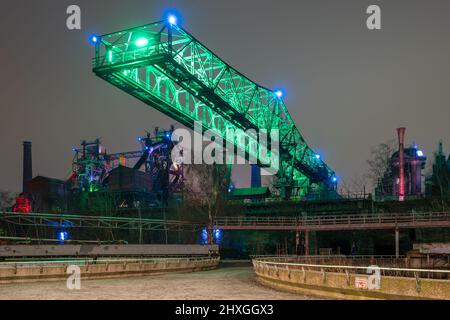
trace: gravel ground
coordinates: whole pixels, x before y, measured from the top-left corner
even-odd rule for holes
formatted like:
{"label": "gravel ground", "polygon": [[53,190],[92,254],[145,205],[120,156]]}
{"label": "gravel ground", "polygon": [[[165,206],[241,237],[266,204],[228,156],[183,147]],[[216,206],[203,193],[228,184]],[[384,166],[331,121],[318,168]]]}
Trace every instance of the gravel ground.
{"label": "gravel ground", "polygon": [[149,300],[153,299],[174,300],[216,299],[220,300],[229,299],[280,299],[284,300],[291,299],[309,300],[314,298],[289,293],[281,292],[262,286],[256,282],[252,267],[230,267],[208,271],[189,273],[174,273],[141,277],[91,280],[81,280],[81,290],[67,290],[65,282],[42,282],[0,285],[0,299],[6,300],[15,299],[52,300],[71,300],[84,299],[93,300],[100,299],[104,300],[108,299],[125,300],[130,299]]}

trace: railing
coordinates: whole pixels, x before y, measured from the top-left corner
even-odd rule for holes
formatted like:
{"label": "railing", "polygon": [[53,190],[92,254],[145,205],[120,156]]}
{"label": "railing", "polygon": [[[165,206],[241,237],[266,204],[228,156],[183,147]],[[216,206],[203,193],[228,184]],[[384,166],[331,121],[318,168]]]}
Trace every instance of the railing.
{"label": "railing", "polygon": [[57,266],[80,265],[78,266],[90,265],[122,263],[124,264],[133,263],[162,263],[166,262],[170,263],[193,262],[216,262],[220,261],[220,257],[199,257],[194,256],[190,257],[149,258],[114,258],[116,259],[109,258],[87,259],[61,259],[49,261],[14,261],[0,262],[0,268],[17,267],[23,268],[39,266],[45,266],[49,267],[53,266]]}
{"label": "railing", "polygon": [[92,59],[92,64],[93,68],[97,68],[105,66],[109,66],[120,65],[125,63],[134,62],[138,61],[142,59],[148,59],[153,57],[157,57],[162,54],[169,54],[167,43],[160,42],[146,47],[141,49],[124,51],[111,51],[105,52],[105,54]]}
{"label": "railing", "polygon": [[[0,236],[0,240],[9,241],[19,242],[24,243],[38,242],[39,243],[59,243],[62,241],[58,239],[35,238],[27,237],[18,237],[4,236]],[[97,245],[104,244],[126,244],[126,241],[120,240],[107,241],[95,240],[72,239],[69,239],[64,241],[64,243],[71,244],[99,244]]]}
{"label": "railing", "polygon": [[450,226],[450,212],[430,212],[428,213],[402,213],[343,215],[334,215],[295,217],[217,217],[214,221],[214,226],[218,228],[232,229],[257,228],[292,229],[311,229],[324,230],[343,229],[355,227],[390,227],[408,227],[421,226],[426,227],[431,226],[435,227],[444,226]]}
{"label": "railing", "polygon": [[398,257],[390,255],[357,255],[353,256],[339,255],[324,255],[302,256],[297,256],[291,255],[289,256],[279,256],[265,257],[261,256],[256,258],[262,260],[275,260],[278,262],[311,264],[326,264],[348,266],[359,266],[366,267],[370,265],[381,265],[385,267],[405,268],[409,268],[409,259],[405,256],[400,256]]}
{"label": "railing", "polygon": [[288,262],[293,260],[291,259],[295,259],[298,261],[302,260],[325,259],[344,259],[354,261],[359,261],[367,259],[403,259],[407,256],[400,256],[398,257],[394,255],[350,255],[352,256],[344,255],[311,255],[307,256],[291,255],[250,255],[250,259],[277,259],[277,261],[283,261]]}
{"label": "railing", "polygon": [[[356,265],[339,263],[338,261],[328,260],[321,263],[314,263],[292,262],[284,261],[285,258],[259,258],[253,259],[253,264],[255,268],[268,268],[277,270],[282,269],[288,270],[293,272],[318,271],[323,273],[326,272],[331,272],[351,274],[367,274],[369,266],[375,266],[376,269],[380,271],[380,275],[385,276],[410,277],[417,278],[450,279],[450,270],[446,269],[425,269],[385,266],[380,266],[374,262],[363,265]],[[382,261],[377,261],[381,265]]]}

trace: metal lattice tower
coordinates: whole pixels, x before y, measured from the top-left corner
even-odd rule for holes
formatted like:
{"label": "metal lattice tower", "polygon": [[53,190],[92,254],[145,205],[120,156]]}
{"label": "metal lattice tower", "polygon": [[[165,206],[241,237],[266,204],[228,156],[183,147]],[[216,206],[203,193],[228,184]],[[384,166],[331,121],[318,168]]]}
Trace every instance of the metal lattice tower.
{"label": "metal lattice tower", "polygon": [[[98,76],[154,108],[192,129],[195,121],[201,121],[204,130],[213,130],[218,133],[226,140],[226,128],[244,130],[279,129],[280,151],[280,161],[279,182],[290,190],[295,189],[305,193],[306,187],[313,184],[334,188],[336,179],[333,172],[315,153],[307,144],[297,128],[281,98],[277,93],[253,82],[222,60],[181,27],[166,20],[150,24],[108,34],[94,38],[95,46],[95,57],[93,61],[93,71]],[[234,140],[233,145],[259,160],[258,156],[248,144],[252,142]]]}

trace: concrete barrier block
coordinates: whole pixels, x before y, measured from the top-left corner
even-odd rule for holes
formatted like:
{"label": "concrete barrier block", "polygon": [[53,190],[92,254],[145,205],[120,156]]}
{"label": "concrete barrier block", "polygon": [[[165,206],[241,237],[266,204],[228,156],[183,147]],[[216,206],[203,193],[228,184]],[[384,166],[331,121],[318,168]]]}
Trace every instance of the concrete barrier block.
{"label": "concrete barrier block", "polygon": [[97,264],[95,265],[89,265],[86,273],[88,274],[92,274],[105,273],[106,271],[107,265],[105,264]]}
{"label": "concrete barrier block", "polygon": [[128,263],[126,267],[126,271],[135,272],[140,271],[141,269],[141,264],[139,263]]}
{"label": "concrete barrier block", "polygon": [[52,267],[44,266],[42,269],[42,274],[45,275],[65,275],[66,273],[67,267],[65,266]]}
{"label": "concrete barrier block", "polygon": [[111,264],[107,264],[105,271],[107,271],[109,273],[123,272],[124,270],[124,266],[123,264],[109,263]]}
{"label": "concrete barrier block", "polygon": [[3,279],[15,276],[16,275],[16,271],[15,267],[10,267],[6,268],[0,268],[0,280]]}
{"label": "concrete barrier block", "polygon": [[41,275],[41,267],[37,266],[35,267],[21,267],[17,268],[16,277],[22,277],[37,276]]}

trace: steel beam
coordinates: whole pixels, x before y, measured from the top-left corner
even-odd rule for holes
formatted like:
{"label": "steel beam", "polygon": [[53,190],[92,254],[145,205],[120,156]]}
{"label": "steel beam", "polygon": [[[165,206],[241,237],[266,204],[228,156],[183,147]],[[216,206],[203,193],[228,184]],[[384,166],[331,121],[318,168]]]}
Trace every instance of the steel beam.
{"label": "steel beam", "polygon": [[395,255],[397,259],[399,256],[399,228],[397,228],[399,227],[395,228]]}

